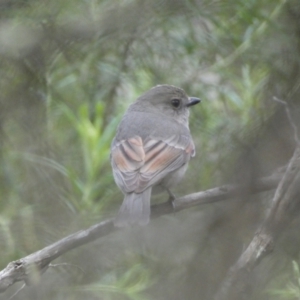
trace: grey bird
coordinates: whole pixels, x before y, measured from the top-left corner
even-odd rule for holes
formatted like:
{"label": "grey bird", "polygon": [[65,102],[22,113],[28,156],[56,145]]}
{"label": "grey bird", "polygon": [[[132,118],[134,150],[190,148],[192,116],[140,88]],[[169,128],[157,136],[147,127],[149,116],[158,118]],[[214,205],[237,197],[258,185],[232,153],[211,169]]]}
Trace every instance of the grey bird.
{"label": "grey bird", "polygon": [[124,115],[118,127],[116,135],[111,144],[111,163],[115,182],[124,194],[124,199],[121,207],[114,221],[115,227],[125,227],[131,225],[145,225],[149,222],[150,214],[150,203],[151,193],[166,191],[172,196],[169,189],[180,181],[184,175],[190,158],[195,156],[195,147],[189,129],[189,108],[201,101],[197,98],[188,97],[183,89],[169,85],[159,85],[152,88],[139,97],[128,109]]}

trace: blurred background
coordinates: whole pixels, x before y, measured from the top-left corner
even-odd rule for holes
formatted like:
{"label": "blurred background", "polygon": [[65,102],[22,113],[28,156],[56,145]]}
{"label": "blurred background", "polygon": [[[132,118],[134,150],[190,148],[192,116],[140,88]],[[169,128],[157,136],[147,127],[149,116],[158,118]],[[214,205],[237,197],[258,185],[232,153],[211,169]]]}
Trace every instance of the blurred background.
{"label": "blurred background", "polygon": [[[173,192],[180,196],[228,183],[248,183],[286,164],[296,145],[283,108],[271,99],[275,96],[289,102],[295,123],[299,122],[300,66],[300,2],[296,0],[118,0],[63,0],[0,0],[0,254],[0,270],[10,262],[40,249],[74,232],[111,217],[117,212],[123,196],[114,183],[109,161],[109,148],[118,123],[126,108],[141,94],[155,85],[166,83],[181,87],[191,96],[200,97],[203,101],[191,110],[190,126],[198,153],[190,165],[184,180]],[[236,199],[199,206],[156,219],[146,227],[117,232],[71,251],[53,262],[61,265],[51,268],[33,285],[22,290],[14,299],[56,299],[153,300],[212,299],[228,270],[247,246],[267,212],[273,195],[271,191],[255,195],[242,195]],[[300,299],[299,245],[299,223],[297,219],[282,238],[275,252],[255,269],[254,289],[247,299]],[[24,283],[17,283],[1,295],[0,299],[8,299]],[[168,195],[161,195],[152,202],[166,201]]]}

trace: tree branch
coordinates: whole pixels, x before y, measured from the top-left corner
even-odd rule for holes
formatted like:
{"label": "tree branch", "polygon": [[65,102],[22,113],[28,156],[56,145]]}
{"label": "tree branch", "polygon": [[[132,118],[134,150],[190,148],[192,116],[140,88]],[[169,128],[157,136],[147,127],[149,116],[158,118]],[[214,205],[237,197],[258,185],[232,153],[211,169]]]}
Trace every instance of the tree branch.
{"label": "tree branch", "polygon": [[299,196],[300,188],[299,184],[300,180],[300,147],[297,147],[285,173],[280,182],[277,188],[274,196],[272,200],[272,205],[269,213],[267,217],[256,233],[246,250],[242,254],[238,260],[229,270],[221,286],[214,299],[217,300],[237,300],[248,299],[249,295],[244,291],[251,291],[251,285],[253,281],[250,280],[251,273],[256,265],[258,265],[262,259],[272,252],[274,248],[278,238],[293,219],[295,212],[297,212],[300,205],[300,200]]}
{"label": "tree branch", "polygon": [[300,142],[297,127],[294,123],[287,103],[275,97],[273,99],[282,105],[284,105],[289,122],[294,135],[294,139],[296,144],[296,148],[288,164],[287,168],[278,185],[271,203],[271,207],[269,213],[264,221],[257,231],[251,242],[235,264],[230,268],[214,298],[216,300],[239,300],[248,299],[249,295],[244,291],[251,291],[253,282],[251,279],[251,273],[256,265],[260,263],[262,259],[272,252],[275,246],[277,241],[281,234],[293,220],[295,215],[299,211],[300,203]]}
{"label": "tree branch", "polygon": [[[0,273],[0,292],[4,292],[10,286],[17,282],[22,281],[29,285],[36,277],[42,274],[48,269],[49,265],[52,261],[65,253],[82,245],[86,244],[120,229],[113,226],[113,219],[108,219],[90,227],[70,235],[40,250],[18,260],[10,262]],[[282,176],[281,172],[277,172],[270,176],[258,180],[251,186],[225,185],[200,192],[191,194],[175,199],[173,203],[169,202],[165,202],[161,204],[152,205],[151,210],[151,218],[153,219],[162,215],[172,213],[192,206],[216,202],[226,200],[245,193],[257,193],[273,189],[277,186]]]}

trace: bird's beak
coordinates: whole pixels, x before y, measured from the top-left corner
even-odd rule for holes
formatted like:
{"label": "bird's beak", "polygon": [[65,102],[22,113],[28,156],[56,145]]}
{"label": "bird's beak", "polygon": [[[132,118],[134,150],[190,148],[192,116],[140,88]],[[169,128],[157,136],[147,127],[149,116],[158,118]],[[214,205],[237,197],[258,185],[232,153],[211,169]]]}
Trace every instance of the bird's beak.
{"label": "bird's beak", "polygon": [[189,97],[189,104],[188,102],[187,107],[189,107],[197,104],[201,102],[202,101],[198,98],[193,97]]}

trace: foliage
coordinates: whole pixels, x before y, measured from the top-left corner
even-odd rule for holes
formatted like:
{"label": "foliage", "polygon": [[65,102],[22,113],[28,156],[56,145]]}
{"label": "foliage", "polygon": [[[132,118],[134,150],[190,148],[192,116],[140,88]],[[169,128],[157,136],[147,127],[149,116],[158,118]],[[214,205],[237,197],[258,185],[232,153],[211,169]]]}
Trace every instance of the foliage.
{"label": "foliage", "polygon": [[277,297],[274,299],[283,299],[288,300],[299,299],[300,295],[300,275],[298,262],[294,261],[292,262],[293,270],[293,276],[292,280],[288,283],[287,283],[285,287],[281,289],[274,289],[269,291],[270,294]]}
{"label": "foliage", "polygon": [[150,275],[147,271],[142,265],[134,263],[130,265],[128,270],[126,271],[118,278],[115,271],[107,274],[103,277],[99,283],[81,287],[78,288],[79,291],[83,292],[83,294],[87,292],[95,294],[98,299],[119,299],[144,300],[149,299],[144,292],[151,284]]}
{"label": "foliage", "polygon": [[[286,32],[286,16],[292,1],[253,0],[199,1],[184,0],[142,1],[137,0],[111,1],[100,0],[86,1],[15,1],[0,2],[0,161],[0,237],[1,253],[0,264],[2,268],[10,261],[26,255],[70,233],[113,215],[120,204],[122,196],[114,184],[109,161],[110,144],[123,112],[136,97],[154,85],[166,82],[184,88],[188,94],[203,99],[201,106],[192,110],[190,124],[198,155],[188,169],[187,177],[175,192],[182,195],[234,180],[233,170],[238,157],[245,148],[252,148],[258,157],[259,147],[251,143],[253,138],[262,135],[261,125],[268,122],[275,110],[268,96],[280,90],[279,97],[286,94],[293,76],[283,75],[280,58],[282,45],[293,45]],[[197,299],[201,288],[203,299],[210,299],[227,266],[240,247],[240,243],[246,243],[262,213],[258,208],[235,208],[237,219],[232,217],[224,207],[194,210],[161,220],[148,229],[138,229],[96,244],[97,249],[87,248],[68,255],[68,259],[88,270],[89,275],[81,276],[73,272],[57,275],[60,281],[39,286],[23,291],[15,299],[81,299],[87,295],[91,299]],[[261,169],[269,167],[274,147],[263,158]],[[279,292],[288,294],[297,291],[297,285]],[[130,260],[121,273],[117,267]],[[131,260],[132,252],[143,258]],[[61,283],[65,291],[57,287]]]}

